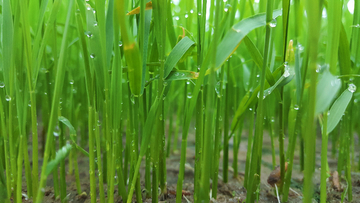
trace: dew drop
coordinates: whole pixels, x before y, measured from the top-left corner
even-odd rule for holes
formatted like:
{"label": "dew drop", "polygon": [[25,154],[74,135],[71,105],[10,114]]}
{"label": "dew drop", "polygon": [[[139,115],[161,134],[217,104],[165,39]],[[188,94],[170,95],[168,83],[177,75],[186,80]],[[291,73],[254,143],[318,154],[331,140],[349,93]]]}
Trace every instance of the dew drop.
{"label": "dew drop", "polygon": [[90,54],[90,58],[94,59],[95,58],[95,54]]}
{"label": "dew drop", "polygon": [[270,24],[270,27],[276,27],[277,23],[276,19],[275,18],[270,22],[269,26]]}
{"label": "dew drop", "polygon": [[8,95],[5,96],[6,101],[11,101],[11,97]]}
{"label": "dew drop", "polygon": [[74,84],[74,80],[70,80],[69,84],[70,82],[70,85],[72,85]]}
{"label": "dew drop", "polygon": [[0,88],[4,88],[5,86],[4,82],[0,82]]}
{"label": "dew drop", "polygon": [[352,83],[348,85],[348,90],[353,93],[356,91],[356,86]]}
{"label": "dew drop", "polygon": [[85,34],[88,38],[90,38],[94,35],[89,31],[86,31]]}

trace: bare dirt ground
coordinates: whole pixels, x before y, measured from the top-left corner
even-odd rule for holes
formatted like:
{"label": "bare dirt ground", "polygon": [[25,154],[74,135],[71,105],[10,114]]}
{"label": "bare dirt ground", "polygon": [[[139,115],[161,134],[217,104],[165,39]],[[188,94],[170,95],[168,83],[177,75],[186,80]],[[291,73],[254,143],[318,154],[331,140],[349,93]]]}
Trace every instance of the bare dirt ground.
{"label": "bare dirt ground", "polygon": [[[229,173],[229,181],[225,184],[220,177],[218,185],[218,194],[217,199],[211,199],[211,202],[225,202],[229,203],[234,202],[245,202],[246,196],[246,190],[243,186],[244,177],[247,142],[247,137],[243,137],[240,147],[237,161],[239,170],[238,177],[233,179],[234,175],[231,167]],[[67,197],[69,203],[90,203],[89,170],[88,158],[84,157],[79,154],[78,161],[80,174],[81,186],[83,194],[77,194],[75,183],[75,178],[73,174],[67,174],[66,178],[67,186]],[[278,201],[273,188],[267,183],[267,179],[272,170],[271,143],[268,135],[264,133],[263,152],[261,174],[260,197],[259,202],[277,203]],[[183,186],[184,194],[182,201],[183,203],[193,202],[194,184],[193,186],[194,172],[195,142],[194,138],[190,135],[188,140],[187,159],[187,166],[185,172],[185,178]],[[160,202],[175,202],[175,194],[178,175],[179,171],[180,153],[172,153],[168,159],[166,164],[167,170],[167,176],[168,196]],[[298,151],[299,145],[295,153],[295,163],[293,171],[291,188],[289,196],[289,202],[297,203],[302,201],[302,188],[303,176],[300,171]],[[314,178],[315,195],[312,202],[318,202],[320,197],[319,191],[320,189],[320,163],[321,159],[320,154],[321,139],[317,139],[317,146],[316,167]],[[336,203],[341,201],[341,195],[346,187],[346,180],[340,180],[341,187],[339,191],[334,187],[331,180],[328,181],[328,198],[327,202]],[[360,173],[352,172],[353,198],[353,202],[360,202]],[[60,200],[55,198],[52,186],[53,184],[51,174],[47,182],[47,186],[45,190],[44,202],[60,202]],[[330,157],[330,144],[329,146],[329,166],[331,171],[335,171],[337,166],[337,160]],[[232,140],[230,140],[229,163],[230,167],[233,160]],[[123,202],[119,196],[115,186],[115,202]],[[219,175],[222,176],[222,152],[221,154]],[[23,193],[26,194],[26,185],[24,182],[23,187]],[[24,196],[23,202],[30,203],[33,200],[26,200]],[[144,185],[144,177],[141,177],[141,184]],[[144,174],[144,167],[141,167],[141,174]],[[277,139],[275,139],[275,149],[277,149]],[[143,202],[151,202],[150,197]],[[105,196],[107,191],[105,185]],[[132,202],[136,202],[134,197]],[[348,202],[346,197],[344,202]],[[279,163],[278,159],[275,163]]]}

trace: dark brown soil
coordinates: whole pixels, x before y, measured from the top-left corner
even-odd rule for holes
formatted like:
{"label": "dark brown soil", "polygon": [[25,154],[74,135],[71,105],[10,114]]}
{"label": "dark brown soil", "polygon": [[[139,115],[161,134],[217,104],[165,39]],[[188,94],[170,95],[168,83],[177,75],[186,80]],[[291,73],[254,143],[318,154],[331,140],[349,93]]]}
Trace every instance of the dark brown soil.
{"label": "dark brown soil", "polygon": [[[211,198],[211,202],[244,202],[246,198],[246,190],[243,186],[246,154],[247,144],[247,140],[243,138],[238,156],[238,162],[239,172],[237,177],[233,178],[234,176],[232,168],[229,169],[229,179],[228,183],[224,183],[221,178],[219,179],[217,200]],[[90,203],[89,175],[88,170],[88,158],[80,155],[78,159],[80,173],[81,187],[84,192],[78,196],[75,184],[75,178],[73,174],[67,174],[66,179],[67,184],[68,202],[75,203]],[[269,136],[265,134],[264,137],[261,176],[260,197],[259,202],[278,203],[274,189],[267,183],[267,179],[272,170],[271,146]],[[193,182],[194,174],[193,167],[194,169],[195,144],[194,139],[190,136],[188,141],[187,160],[187,164],[185,174],[185,178],[183,186],[184,194],[182,203],[193,202],[193,195],[194,187]],[[167,178],[168,194],[166,198],[159,202],[175,202],[175,194],[180,162],[180,153],[172,153],[167,160]],[[302,202],[302,184],[303,176],[299,169],[299,157],[297,148],[295,156],[295,163],[293,172],[291,189],[288,202]],[[346,181],[341,179],[341,190],[337,191],[332,185],[330,179],[328,182],[328,202],[333,203],[341,201],[341,195],[346,186]],[[315,193],[313,202],[318,202],[320,197],[319,191],[320,189],[320,147],[317,147],[316,168],[314,176]],[[353,202],[360,202],[360,173],[352,173],[353,197]],[[54,184],[50,175],[45,190],[44,202],[60,202],[60,200],[55,198],[52,186]],[[337,166],[337,160],[331,158],[329,152],[329,164],[331,171],[335,171]],[[230,142],[229,165],[233,162],[232,139]],[[115,186],[115,202],[123,202],[119,196]],[[222,160],[221,158],[219,174],[222,178]],[[24,182],[23,187],[23,193],[26,194],[26,186]],[[317,145],[321,147],[321,140],[317,139]],[[23,202],[29,203],[33,200],[26,200],[24,198]],[[141,167],[141,173],[144,174],[144,167]],[[143,202],[152,202],[149,198]],[[344,202],[347,202],[347,195]],[[279,159],[275,161],[279,164]],[[144,181],[144,176],[140,178]],[[105,186],[105,196],[107,191]],[[133,202],[136,202],[134,197]]]}

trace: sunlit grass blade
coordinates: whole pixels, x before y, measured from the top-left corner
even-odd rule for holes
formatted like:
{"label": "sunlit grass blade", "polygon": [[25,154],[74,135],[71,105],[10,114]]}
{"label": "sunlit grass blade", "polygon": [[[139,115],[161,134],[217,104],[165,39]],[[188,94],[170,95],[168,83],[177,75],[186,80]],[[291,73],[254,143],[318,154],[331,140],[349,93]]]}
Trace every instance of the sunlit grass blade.
{"label": "sunlit grass blade", "polygon": [[[256,28],[266,25],[265,18],[265,14],[259,14],[246,19],[245,19],[234,25],[232,27],[229,31],[227,31],[224,37],[220,43],[217,49],[216,60],[216,67],[218,67],[222,65],[238,47],[241,41],[248,33]],[[275,18],[281,15],[281,10],[275,10],[273,13],[273,18]]]}
{"label": "sunlit grass blade", "polygon": [[190,47],[192,47],[195,43],[190,38],[186,37],[183,38],[183,39],[178,42],[174,48],[170,53],[165,62],[164,67],[164,78],[167,78],[169,74],[170,74],[174,67],[185,53],[189,50],[191,51]]}

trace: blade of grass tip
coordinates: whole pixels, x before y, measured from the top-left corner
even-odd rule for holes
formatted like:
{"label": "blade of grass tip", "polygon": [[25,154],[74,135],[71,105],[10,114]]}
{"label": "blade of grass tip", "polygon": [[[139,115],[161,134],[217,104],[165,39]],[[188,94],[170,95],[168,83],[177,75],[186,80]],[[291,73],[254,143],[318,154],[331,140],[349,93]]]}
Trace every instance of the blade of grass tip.
{"label": "blade of grass tip", "polygon": [[266,68],[268,61],[268,57],[270,42],[270,36],[271,30],[270,24],[273,19],[273,1],[267,1],[266,20],[266,26],[265,43],[263,65],[262,70],[260,76],[260,88],[259,97],[256,120],[255,129],[255,134],[252,152],[251,159],[249,175],[249,180],[247,190],[248,190],[247,194],[246,201],[252,202],[255,201],[255,196],[259,196],[255,192],[255,190],[258,186],[260,182],[258,177],[256,176],[260,176],[261,172],[260,173],[261,165],[262,150],[263,130],[264,108],[264,98],[263,100],[264,93],[266,72]]}
{"label": "blade of grass tip", "polygon": [[47,135],[44,158],[39,186],[37,193],[36,203],[40,203],[43,197],[44,191],[45,182],[47,178],[47,174],[45,172],[47,165],[49,155],[51,140],[56,121],[56,116],[58,109],[61,87],[62,82],[63,84],[64,75],[65,69],[64,71],[64,66],[65,48],[67,44],[67,37],[69,26],[69,22],[71,17],[73,2],[73,0],[69,1],[67,16],[66,19],[64,32],[61,44],[59,59],[55,83],[55,87],[54,92],[52,104],[51,113]]}

